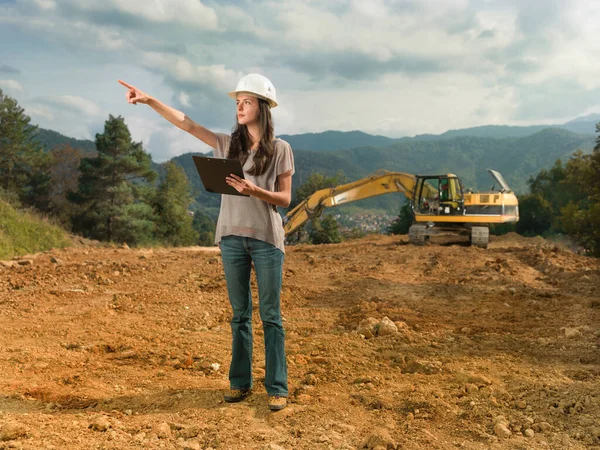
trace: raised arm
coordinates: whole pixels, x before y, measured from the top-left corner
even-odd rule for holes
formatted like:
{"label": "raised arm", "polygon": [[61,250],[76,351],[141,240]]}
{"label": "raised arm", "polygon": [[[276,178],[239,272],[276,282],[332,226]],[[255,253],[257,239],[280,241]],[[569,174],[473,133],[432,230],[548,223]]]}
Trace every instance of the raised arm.
{"label": "raised arm", "polygon": [[217,142],[216,135],[211,131],[195,122],[182,112],[163,103],[157,99],[148,95],[135,87],[121,80],[118,80],[119,83],[127,88],[126,98],[128,103],[135,104],[139,103],[146,104],[151,107],[164,118],[179,128],[191,134],[211,147],[216,148]]}

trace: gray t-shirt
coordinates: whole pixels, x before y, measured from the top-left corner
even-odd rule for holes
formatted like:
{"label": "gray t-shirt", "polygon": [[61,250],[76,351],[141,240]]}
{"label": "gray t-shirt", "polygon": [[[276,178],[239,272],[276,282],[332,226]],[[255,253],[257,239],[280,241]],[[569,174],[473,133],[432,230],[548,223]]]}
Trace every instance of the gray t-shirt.
{"label": "gray t-shirt", "polygon": [[[215,244],[218,244],[223,236],[232,235],[254,238],[272,244],[284,253],[284,231],[281,215],[268,203],[255,197],[250,196],[222,195],[221,200],[220,212],[215,233]],[[274,139],[274,155],[270,165],[262,175],[258,176],[249,175],[248,171],[254,166],[252,155],[248,157],[243,167],[245,178],[262,188],[275,193],[278,189],[277,182],[277,176],[290,171],[294,173],[294,161],[291,147],[287,142],[280,139]],[[214,157],[226,158],[229,151],[231,136],[226,134],[216,134],[217,140],[217,146],[214,150]]]}

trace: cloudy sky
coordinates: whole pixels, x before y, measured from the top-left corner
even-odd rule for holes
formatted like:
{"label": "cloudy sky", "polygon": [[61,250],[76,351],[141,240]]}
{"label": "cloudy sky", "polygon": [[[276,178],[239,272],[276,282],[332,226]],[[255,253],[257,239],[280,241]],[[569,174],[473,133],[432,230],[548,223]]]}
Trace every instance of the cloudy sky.
{"label": "cloudy sky", "polygon": [[356,130],[397,137],[489,124],[514,124],[562,123],[576,117],[600,111],[600,43],[596,30],[600,21],[600,2],[596,0],[191,0],[0,0],[0,90],[18,100],[34,123],[73,137],[93,139],[110,114],[124,116],[135,140],[141,141],[157,162],[188,151],[207,151],[203,144],[163,120],[147,106],[126,104],[125,89],[116,82],[120,78],[181,110],[197,122],[216,131],[230,131],[235,117],[234,103],[226,94],[246,72],[259,72],[272,79],[281,105],[273,110],[277,135],[329,130]]}

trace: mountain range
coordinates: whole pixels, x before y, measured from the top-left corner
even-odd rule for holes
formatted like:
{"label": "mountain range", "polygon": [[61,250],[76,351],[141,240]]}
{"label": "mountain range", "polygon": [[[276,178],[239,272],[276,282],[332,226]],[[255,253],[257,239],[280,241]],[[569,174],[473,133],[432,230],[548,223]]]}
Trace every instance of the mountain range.
{"label": "mountain range", "polygon": [[[448,131],[439,135],[421,135],[396,139],[354,131],[346,132],[336,131],[278,136],[291,144],[294,151],[296,170],[293,180],[293,186],[298,187],[315,171],[331,176],[342,172],[348,182],[367,176],[380,169],[413,173],[453,173],[461,177],[466,187],[476,189],[488,189],[493,182],[485,169],[494,169],[500,171],[514,191],[520,194],[526,193],[528,189],[527,180],[542,169],[551,167],[558,158],[565,161],[578,149],[588,152],[594,147],[596,123],[600,122],[600,115],[592,115],[573,120],[562,125],[516,127],[493,125]],[[194,153],[186,153],[171,159],[183,168],[195,191],[196,207],[204,209],[214,217],[217,213],[221,196],[204,191],[191,157]],[[48,149],[63,143],[85,150],[95,150],[94,142],[69,138],[51,130],[39,129],[38,139]],[[399,202],[397,196],[382,196],[354,203],[358,207],[382,210],[397,214]],[[158,171],[162,173],[162,165],[154,164]]]}

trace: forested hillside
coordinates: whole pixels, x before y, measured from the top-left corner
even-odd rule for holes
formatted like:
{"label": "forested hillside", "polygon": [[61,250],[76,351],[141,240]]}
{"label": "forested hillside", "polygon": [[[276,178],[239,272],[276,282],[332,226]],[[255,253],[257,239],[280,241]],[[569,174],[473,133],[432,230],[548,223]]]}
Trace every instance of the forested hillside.
{"label": "forested hillside", "polygon": [[[593,128],[590,121],[593,117],[587,116],[562,125],[549,128],[542,126],[519,127],[507,126],[487,126],[458,130],[451,130],[440,135],[421,135],[414,138],[391,139],[386,137],[370,135],[359,131],[349,132],[334,131],[280,136],[293,146],[296,162],[296,173],[293,180],[294,189],[301,186],[311,173],[318,172],[330,176],[341,174],[341,179],[348,181],[356,180],[381,169],[414,173],[455,173],[461,177],[466,187],[477,189],[488,189],[493,182],[485,169],[492,168],[501,172],[514,190],[520,194],[527,192],[529,177],[536,174],[542,169],[551,167],[558,158],[566,161],[574,151],[581,149],[588,153],[594,146]],[[201,210],[216,219],[220,202],[220,196],[206,192],[196,171],[191,156],[198,153],[185,153],[171,160],[181,166],[194,190],[193,210]],[[93,142],[72,139],[50,130],[40,129],[37,138],[46,149],[65,144],[88,151],[96,150]],[[402,200],[396,196],[383,196],[376,199],[363,200],[354,205],[362,208],[382,210],[395,215]],[[584,135],[567,131],[563,127],[577,130],[590,129],[590,134]],[[159,164],[153,163],[154,169],[162,176],[164,171]]]}
{"label": "forested hillside", "polygon": [[[341,172],[348,181],[353,181],[381,169],[414,173],[453,173],[460,176],[467,188],[488,189],[493,182],[485,169],[494,169],[500,171],[516,193],[527,193],[527,180],[544,168],[551,167],[558,157],[566,161],[574,151],[581,149],[589,153],[594,146],[594,137],[575,134],[561,129],[549,128],[527,137],[498,139],[471,137],[460,137],[442,140],[414,140],[398,141],[388,147],[363,147],[345,150],[327,152],[295,150],[296,173],[293,178],[294,187],[299,187],[311,173],[317,172],[332,176]],[[196,200],[202,207],[217,208],[220,196],[204,192],[190,153],[176,157],[172,160],[183,167],[193,186],[197,189]],[[382,209],[395,214],[398,210],[399,200],[393,196],[383,196],[379,198],[361,202],[365,207]]]}
{"label": "forested hillside", "polygon": [[65,136],[55,131],[52,130],[37,128],[37,141],[41,143],[43,147],[47,151],[62,145],[67,145],[84,151],[85,152],[95,152],[96,148],[94,142],[89,140],[81,140]]}
{"label": "forested hillside", "polygon": [[304,150],[333,151],[347,149],[364,146],[386,146],[391,144],[398,140],[382,136],[372,135],[359,131],[351,131],[347,132],[335,131],[327,131],[320,133],[310,133],[294,135],[281,135],[277,137],[289,142],[293,149]]}

